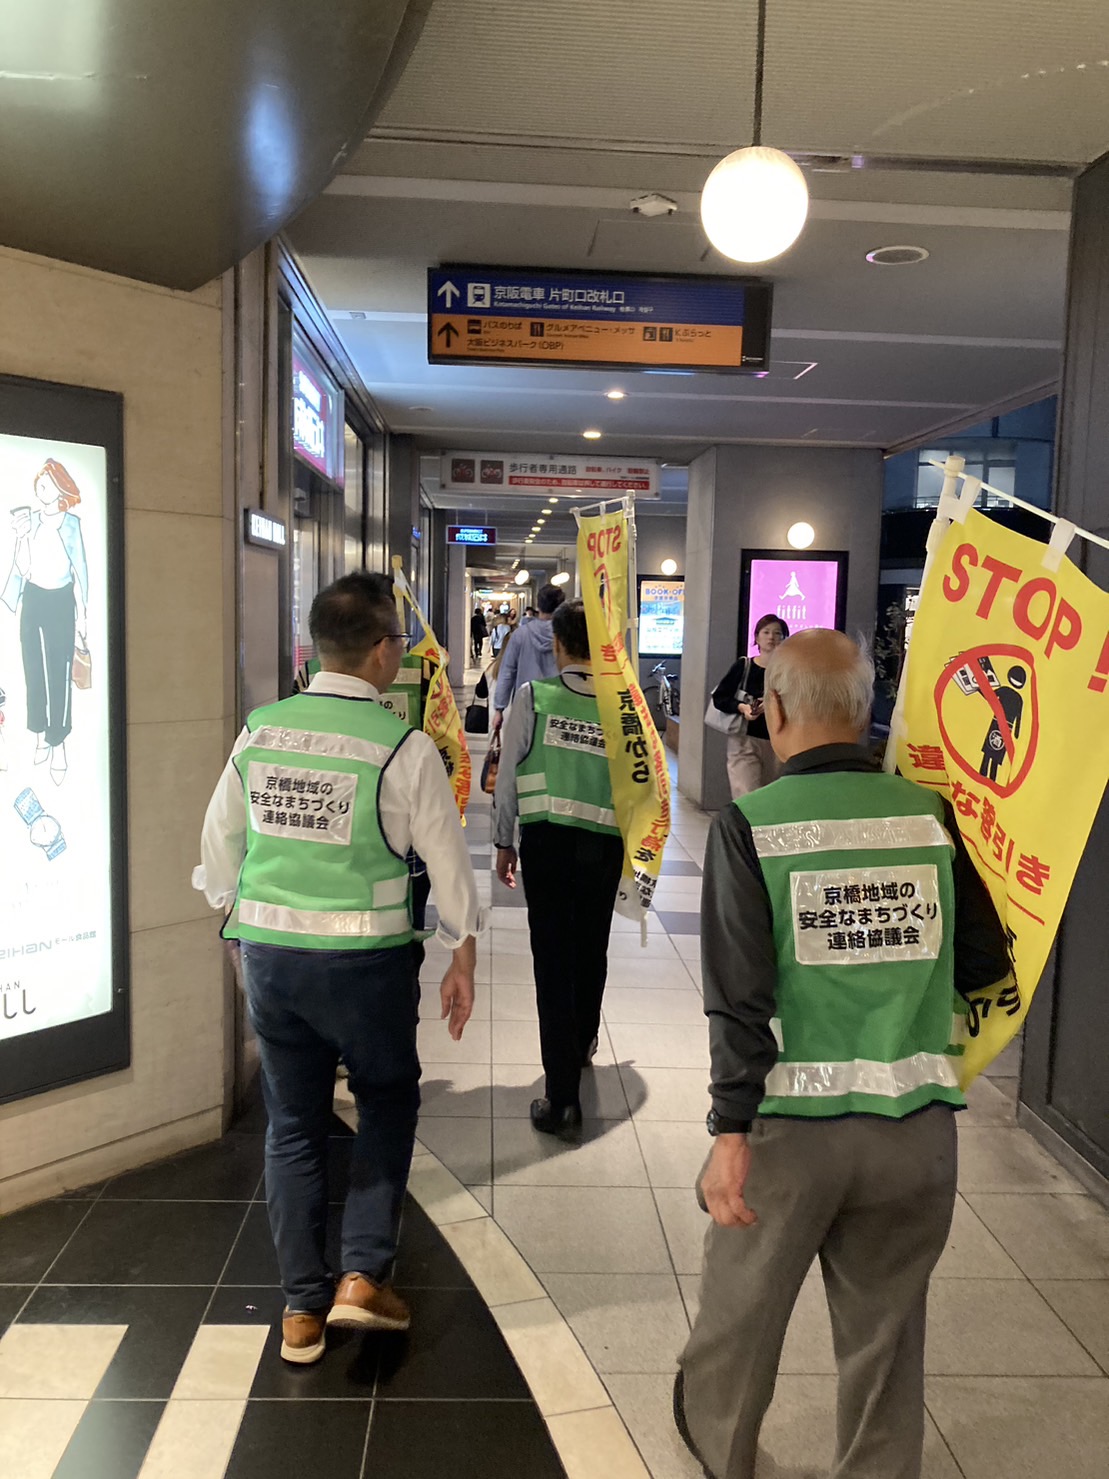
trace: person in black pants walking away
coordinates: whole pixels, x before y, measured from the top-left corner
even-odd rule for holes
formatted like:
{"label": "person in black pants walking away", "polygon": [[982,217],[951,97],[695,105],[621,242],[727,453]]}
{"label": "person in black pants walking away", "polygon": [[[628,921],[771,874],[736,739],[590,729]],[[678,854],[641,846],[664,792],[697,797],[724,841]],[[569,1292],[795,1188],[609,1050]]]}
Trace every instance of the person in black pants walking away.
{"label": "person in black pants walking away", "polygon": [[474,609],[470,623],[472,658],[473,666],[480,666],[483,653],[483,644],[489,634],[484,613],[479,604]]}
{"label": "person in black pants walking away", "polygon": [[531,1121],[538,1131],[572,1139],[581,1127],[580,1076],[596,1050],[607,969],[607,949],[613,911],[622,870],[624,848],[614,812],[604,740],[597,707],[584,608],[580,600],[560,605],[551,619],[558,677],[526,683],[518,692],[505,726],[496,790],[497,875],[508,887],[516,887],[515,827],[518,816],[521,828],[519,863],[525,881],[546,1093],[531,1104]]}

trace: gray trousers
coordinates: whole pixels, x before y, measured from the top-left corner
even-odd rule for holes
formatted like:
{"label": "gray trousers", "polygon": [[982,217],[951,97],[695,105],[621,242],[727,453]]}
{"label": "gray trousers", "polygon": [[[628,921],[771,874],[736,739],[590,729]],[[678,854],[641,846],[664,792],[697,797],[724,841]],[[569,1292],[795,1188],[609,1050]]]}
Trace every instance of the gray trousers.
{"label": "gray trousers", "polygon": [[775,755],[769,740],[744,734],[727,737],[726,764],[732,799],[735,800],[779,778],[783,767]]}
{"label": "gray trousers", "polygon": [[927,1287],[950,1230],[956,1186],[957,1158],[954,1113],[936,1104],[901,1121],[859,1116],[828,1120],[774,1117],[756,1120],[750,1138],[752,1161],[744,1198],[760,1219],[752,1228],[723,1228],[711,1223],[706,1238],[700,1313],[682,1357],[685,1415],[692,1439],[714,1479],[753,1479],[760,1426],[773,1395],[784,1336],[800,1287],[815,1258],[819,1257],[830,1312],[838,1372],[837,1439],[831,1479],[920,1479],[924,1423],[923,1370]]}

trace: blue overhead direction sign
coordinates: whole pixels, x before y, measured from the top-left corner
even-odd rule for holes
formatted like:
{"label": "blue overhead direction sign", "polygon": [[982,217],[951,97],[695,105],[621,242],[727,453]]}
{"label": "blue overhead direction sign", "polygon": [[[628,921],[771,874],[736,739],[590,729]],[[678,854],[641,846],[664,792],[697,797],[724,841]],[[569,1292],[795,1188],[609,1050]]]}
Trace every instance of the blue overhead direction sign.
{"label": "blue overhead direction sign", "polygon": [[428,270],[428,350],[430,363],[524,363],[556,366],[603,366],[750,371],[763,369],[767,364],[771,290],[769,284],[722,277],[571,273],[461,266]]}

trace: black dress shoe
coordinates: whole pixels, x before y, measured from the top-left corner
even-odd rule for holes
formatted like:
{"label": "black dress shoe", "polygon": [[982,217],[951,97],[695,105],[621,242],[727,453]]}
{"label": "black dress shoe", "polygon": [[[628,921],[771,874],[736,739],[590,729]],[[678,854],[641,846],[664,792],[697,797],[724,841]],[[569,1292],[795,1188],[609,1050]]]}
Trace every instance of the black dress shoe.
{"label": "black dress shoe", "polygon": [[533,1127],[540,1132],[552,1135],[565,1140],[572,1140],[578,1138],[582,1123],[582,1112],[580,1106],[572,1105],[559,1108],[553,1107],[548,1099],[542,1098],[533,1101],[530,1107],[530,1117]]}

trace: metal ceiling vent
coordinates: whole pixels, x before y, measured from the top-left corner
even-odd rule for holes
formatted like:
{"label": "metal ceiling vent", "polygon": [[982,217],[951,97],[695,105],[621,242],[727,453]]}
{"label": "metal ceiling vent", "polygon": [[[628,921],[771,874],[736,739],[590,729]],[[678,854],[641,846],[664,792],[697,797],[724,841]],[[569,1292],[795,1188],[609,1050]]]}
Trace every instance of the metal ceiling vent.
{"label": "metal ceiling vent", "polygon": [[892,245],[876,249],[866,254],[866,261],[875,265],[898,266],[912,265],[925,261],[930,255],[929,251],[922,247],[910,245]]}

